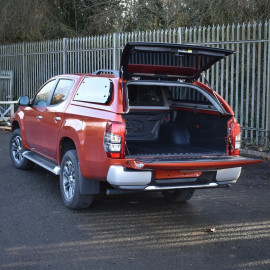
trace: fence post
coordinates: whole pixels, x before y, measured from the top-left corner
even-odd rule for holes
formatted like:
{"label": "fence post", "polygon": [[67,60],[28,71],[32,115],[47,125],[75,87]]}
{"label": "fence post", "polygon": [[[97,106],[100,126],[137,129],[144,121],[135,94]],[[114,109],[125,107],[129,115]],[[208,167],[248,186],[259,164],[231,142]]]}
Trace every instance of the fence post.
{"label": "fence post", "polygon": [[267,103],[266,111],[267,109],[266,118],[267,116],[266,123],[266,135],[265,146],[267,147],[269,142],[270,130],[269,132],[270,122],[270,19],[268,22],[268,53],[267,76],[267,88],[266,86],[267,94]]}
{"label": "fence post", "polygon": [[[10,78],[9,89],[10,87],[9,100],[12,101],[13,99],[13,80],[14,78],[13,71],[10,71]],[[14,105],[13,108],[14,110]]]}
{"label": "fence post", "polygon": [[22,47],[23,51],[23,55],[22,53],[23,59],[22,63],[23,67],[23,92],[22,90],[24,96],[25,95],[28,93],[27,86],[28,85],[27,80],[27,68],[26,53],[26,45],[24,41],[23,44],[23,49]]}
{"label": "fence post", "polygon": [[177,33],[177,43],[181,44],[182,42],[182,27],[179,27]]}
{"label": "fence post", "polygon": [[117,52],[116,36],[118,34],[114,33],[113,34],[113,60],[112,58],[113,63],[112,68],[113,66],[113,70],[116,70]]}
{"label": "fence post", "polygon": [[67,47],[67,38],[63,38],[63,48],[62,53],[63,61],[63,65],[62,70],[63,68],[63,74],[67,73],[67,67],[66,69],[67,65],[66,61]]}

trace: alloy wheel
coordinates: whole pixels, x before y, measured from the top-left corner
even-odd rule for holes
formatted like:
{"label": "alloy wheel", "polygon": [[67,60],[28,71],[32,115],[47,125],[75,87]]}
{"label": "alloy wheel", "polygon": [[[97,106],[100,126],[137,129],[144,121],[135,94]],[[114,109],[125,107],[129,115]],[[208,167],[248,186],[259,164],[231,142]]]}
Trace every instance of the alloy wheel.
{"label": "alloy wheel", "polygon": [[64,165],[63,176],[63,186],[64,194],[67,200],[71,200],[74,196],[75,188],[75,170],[73,164],[71,160],[67,160]]}
{"label": "alloy wheel", "polygon": [[12,146],[11,151],[12,149],[12,154],[13,158],[16,163],[21,163],[23,159],[23,154],[22,156],[23,152],[22,141],[20,136],[16,136],[16,138],[15,136],[12,142]]}

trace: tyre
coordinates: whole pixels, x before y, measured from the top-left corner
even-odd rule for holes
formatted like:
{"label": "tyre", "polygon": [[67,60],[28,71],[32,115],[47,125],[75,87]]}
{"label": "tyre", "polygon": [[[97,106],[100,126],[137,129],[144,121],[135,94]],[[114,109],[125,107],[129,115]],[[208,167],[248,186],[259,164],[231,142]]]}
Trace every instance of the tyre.
{"label": "tyre", "polygon": [[174,190],[162,191],[163,196],[164,196],[167,201],[175,203],[181,203],[185,202],[191,198],[193,196],[194,190],[190,189],[177,189],[179,190]]}
{"label": "tyre", "polygon": [[60,189],[62,198],[64,203],[68,208],[75,209],[81,209],[89,207],[93,200],[94,195],[85,195],[80,193],[80,189],[81,173],[76,150],[70,150],[65,153],[61,163],[60,180]]}
{"label": "tyre", "polygon": [[10,157],[12,162],[16,168],[23,170],[25,170],[33,168],[35,164],[34,163],[23,156],[23,152],[26,150],[23,147],[22,142],[21,133],[19,129],[15,129],[12,134],[11,139],[10,137],[9,147]]}

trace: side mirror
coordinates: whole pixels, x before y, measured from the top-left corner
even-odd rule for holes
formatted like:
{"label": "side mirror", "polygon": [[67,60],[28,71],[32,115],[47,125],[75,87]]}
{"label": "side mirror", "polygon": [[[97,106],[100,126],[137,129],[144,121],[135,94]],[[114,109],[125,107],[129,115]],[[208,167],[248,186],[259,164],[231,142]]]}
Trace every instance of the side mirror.
{"label": "side mirror", "polygon": [[28,106],[30,104],[30,100],[28,96],[21,96],[19,99],[18,104],[21,106]]}

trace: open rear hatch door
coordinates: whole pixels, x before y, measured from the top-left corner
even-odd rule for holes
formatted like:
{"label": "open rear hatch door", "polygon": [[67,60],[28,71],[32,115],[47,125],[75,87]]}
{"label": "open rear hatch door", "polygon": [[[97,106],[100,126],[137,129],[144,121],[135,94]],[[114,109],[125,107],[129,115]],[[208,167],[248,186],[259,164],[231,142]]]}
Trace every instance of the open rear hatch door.
{"label": "open rear hatch door", "polygon": [[175,170],[192,171],[205,170],[214,170],[246,166],[247,165],[257,164],[263,162],[260,160],[238,156],[213,156],[191,157],[175,157],[174,156],[165,158],[159,157],[144,157],[129,159],[128,160],[127,168],[138,169],[167,170]]}
{"label": "open rear hatch door", "polygon": [[217,62],[227,56],[234,53],[234,51],[216,48],[199,46],[177,44],[161,43],[153,43],[131,42],[124,47],[121,59],[120,70],[120,76],[123,80],[140,79],[147,79],[182,80],[192,82],[198,79],[202,73],[208,69]]}

